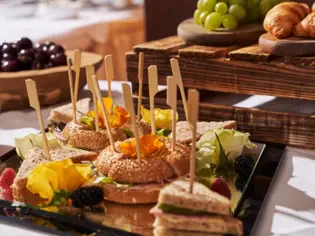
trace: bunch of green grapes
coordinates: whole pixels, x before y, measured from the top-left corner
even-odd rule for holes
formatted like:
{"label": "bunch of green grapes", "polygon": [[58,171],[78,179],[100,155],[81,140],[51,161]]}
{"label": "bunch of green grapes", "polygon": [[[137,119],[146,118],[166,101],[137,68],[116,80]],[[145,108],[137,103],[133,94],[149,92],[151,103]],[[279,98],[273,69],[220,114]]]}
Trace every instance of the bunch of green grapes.
{"label": "bunch of green grapes", "polygon": [[215,30],[222,26],[227,29],[232,30],[237,28],[239,24],[246,23],[251,23],[260,21],[264,19],[264,17],[271,8],[284,0],[199,0],[197,4],[197,9],[194,13],[194,19],[196,23],[204,27],[209,30]]}

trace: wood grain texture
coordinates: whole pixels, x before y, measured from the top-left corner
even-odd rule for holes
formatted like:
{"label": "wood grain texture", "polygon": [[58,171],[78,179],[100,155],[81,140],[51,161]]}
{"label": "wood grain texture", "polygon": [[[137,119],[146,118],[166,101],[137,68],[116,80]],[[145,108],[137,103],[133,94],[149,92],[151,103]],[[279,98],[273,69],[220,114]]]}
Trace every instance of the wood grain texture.
{"label": "wood grain texture", "polygon": [[[173,57],[178,57],[185,87],[209,90],[235,93],[268,95],[282,97],[315,100],[315,68],[313,67],[298,67],[293,65],[289,65],[276,61],[254,63],[246,61],[242,61],[230,60],[226,58],[212,59],[205,59],[201,60],[198,58],[179,57],[175,55],[160,56],[159,55],[145,55],[145,66],[154,65],[158,65],[159,80],[159,84],[166,84],[166,76],[171,75],[169,59]],[[137,82],[137,54],[133,53],[129,53],[126,58],[127,60],[127,71],[129,81]],[[147,74],[145,71],[144,76],[144,83],[147,83]]]}
{"label": "wood grain texture", "polygon": [[[277,112],[257,109],[255,108],[240,108],[228,106],[209,104],[200,101],[199,108],[199,121],[213,121],[236,120],[238,129],[244,132],[249,132],[251,135],[251,140],[262,142],[278,143],[302,147],[311,149],[315,149],[315,143],[312,141],[315,133],[315,117],[284,112]],[[165,98],[156,98],[155,101],[156,107],[166,109],[167,107]],[[185,119],[185,113],[181,102],[179,100],[177,110],[180,120]],[[148,98],[143,98],[143,105],[146,107],[150,106]],[[137,97],[134,95],[134,101],[137,101]]]}
{"label": "wood grain texture", "polygon": [[284,63],[287,64],[297,66],[314,66],[315,64],[315,57],[293,57],[287,56],[285,57],[284,58]]}
{"label": "wood grain texture", "polygon": [[195,23],[194,19],[190,18],[180,23],[177,30],[178,36],[185,40],[189,44],[193,44],[211,46],[229,46],[237,44],[242,45],[250,45],[257,42],[261,34],[263,34],[265,31],[262,25],[258,23],[252,24],[248,24],[240,25],[237,29],[233,30],[229,30],[222,28],[220,28],[215,31],[210,31],[199,25]]}
{"label": "wood grain texture", "polygon": [[259,45],[251,45],[253,46],[244,47],[233,51],[229,53],[229,58],[232,60],[237,60],[253,62],[267,62],[271,60],[272,58],[271,54],[263,52],[260,47]]}
{"label": "wood grain texture", "polygon": [[180,57],[185,57],[204,58],[219,58],[228,57],[229,53],[230,52],[239,48],[241,47],[237,45],[236,45],[224,47],[201,46],[202,45],[195,45],[181,49],[177,50]]}
{"label": "wood grain texture", "polygon": [[292,37],[284,39],[278,39],[272,35],[268,33],[261,35],[259,39],[259,44],[261,48],[264,52],[280,56],[310,56],[315,55],[315,40],[302,38]]}

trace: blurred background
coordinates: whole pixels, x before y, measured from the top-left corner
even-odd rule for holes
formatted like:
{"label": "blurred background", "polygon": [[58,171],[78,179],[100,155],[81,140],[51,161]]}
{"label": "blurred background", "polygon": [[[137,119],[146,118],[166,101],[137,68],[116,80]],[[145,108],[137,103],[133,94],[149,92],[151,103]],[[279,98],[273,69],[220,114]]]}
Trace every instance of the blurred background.
{"label": "blurred background", "polygon": [[[52,41],[63,46],[67,49],[79,49],[83,51],[95,52],[103,55],[112,54],[114,60],[116,80],[126,80],[125,66],[125,62],[124,58],[125,52],[130,51],[134,45],[141,43],[145,40],[144,17],[144,0],[0,0],[0,27],[3,31],[0,35],[0,42],[15,42],[22,37],[27,37],[36,42]],[[104,78],[104,70],[100,70],[99,79]]]}

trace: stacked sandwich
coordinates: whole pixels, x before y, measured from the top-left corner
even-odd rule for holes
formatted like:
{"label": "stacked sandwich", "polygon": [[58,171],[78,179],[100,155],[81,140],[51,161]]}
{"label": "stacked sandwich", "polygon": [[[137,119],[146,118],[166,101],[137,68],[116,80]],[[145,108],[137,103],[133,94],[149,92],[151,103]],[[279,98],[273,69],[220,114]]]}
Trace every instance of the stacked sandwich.
{"label": "stacked sandwich", "polygon": [[175,181],[160,191],[158,203],[150,212],[155,215],[156,219],[154,223],[154,234],[159,236],[168,235],[166,236],[179,235],[187,236],[218,235],[223,235],[227,234],[232,235],[243,235],[243,229],[242,222],[231,215],[231,205],[229,200],[221,195],[210,190],[202,184],[195,182],[193,188],[193,193],[189,193],[189,181],[184,179]]}

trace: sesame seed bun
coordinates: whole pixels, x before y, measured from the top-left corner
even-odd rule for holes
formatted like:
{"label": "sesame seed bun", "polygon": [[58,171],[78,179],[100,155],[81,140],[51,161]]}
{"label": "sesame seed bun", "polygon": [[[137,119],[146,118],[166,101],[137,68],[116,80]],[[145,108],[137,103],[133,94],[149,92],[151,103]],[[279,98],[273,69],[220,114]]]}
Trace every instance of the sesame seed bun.
{"label": "sesame seed bun", "polygon": [[[189,171],[189,165],[190,149],[185,145],[177,143],[174,153],[172,150],[172,144],[168,139],[160,138],[164,145],[161,149],[149,157],[139,160],[136,158],[127,157],[118,152],[112,152],[110,148],[105,149],[99,156],[95,163],[98,171],[100,173],[107,176],[114,181],[119,183],[134,184],[134,186],[126,188],[122,188],[114,184],[101,184],[104,190],[104,198],[107,200],[127,204],[138,204],[153,203],[157,202],[158,195],[166,180],[187,174]],[[116,150],[119,150],[119,146],[121,142],[115,142]]]}

